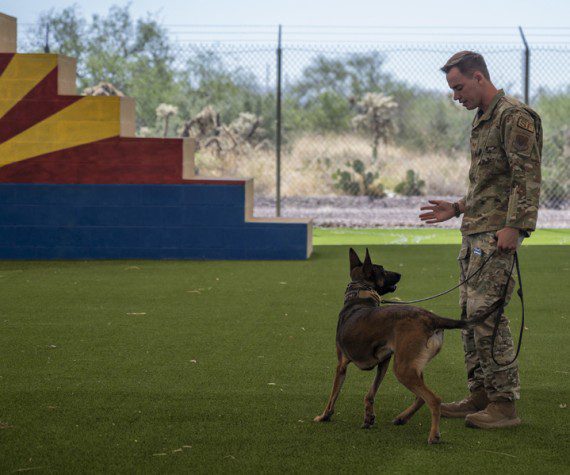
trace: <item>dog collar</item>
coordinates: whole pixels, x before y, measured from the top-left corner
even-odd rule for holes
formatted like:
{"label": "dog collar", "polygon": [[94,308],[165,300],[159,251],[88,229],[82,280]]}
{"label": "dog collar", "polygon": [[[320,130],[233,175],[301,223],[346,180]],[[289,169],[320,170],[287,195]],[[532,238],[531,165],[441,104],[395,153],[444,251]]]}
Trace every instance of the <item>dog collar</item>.
{"label": "dog collar", "polygon": [[349,301],[357,298],[364,299],[373,299],[378,306],[381,302],[381,298],[379,294],[373,289],[365,284],[358,282],[352,282],[348,284],[345,294],[344,302],[345,304]]}

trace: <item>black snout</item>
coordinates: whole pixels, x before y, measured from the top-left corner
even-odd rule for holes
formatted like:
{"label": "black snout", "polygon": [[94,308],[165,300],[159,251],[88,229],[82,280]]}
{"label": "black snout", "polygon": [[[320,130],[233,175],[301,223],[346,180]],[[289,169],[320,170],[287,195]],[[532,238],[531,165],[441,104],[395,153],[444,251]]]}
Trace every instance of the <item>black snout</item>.
{"label": "black snout", "polygon": [[395,291],[397,287],[396,284],[401,280],[401,274],[389,271],[385,271],[384,278],[384,282],[381,288],[378,290],[381,295]]}
{"label": "black snout", "polygon": [[386,272],[386,282],[388,285],[392,285],[396,284],[400,281],[401,277],[401,274],[393,272]]}

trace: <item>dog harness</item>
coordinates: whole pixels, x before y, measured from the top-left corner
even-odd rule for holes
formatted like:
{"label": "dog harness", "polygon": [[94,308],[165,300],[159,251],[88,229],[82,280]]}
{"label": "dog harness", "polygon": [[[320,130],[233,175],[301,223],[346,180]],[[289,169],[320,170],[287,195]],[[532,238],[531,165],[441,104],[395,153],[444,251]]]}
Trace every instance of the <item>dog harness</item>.
{"label": "dog harness", "polygon": [[355,281],[349,283],[346,289],[345,294],[344,301],[345,305],[348,301],[358,298],[363,299],[373,299],[377,305],[380,305],[382,299],[378,293],[371,287],[361,282],[353,282]]}

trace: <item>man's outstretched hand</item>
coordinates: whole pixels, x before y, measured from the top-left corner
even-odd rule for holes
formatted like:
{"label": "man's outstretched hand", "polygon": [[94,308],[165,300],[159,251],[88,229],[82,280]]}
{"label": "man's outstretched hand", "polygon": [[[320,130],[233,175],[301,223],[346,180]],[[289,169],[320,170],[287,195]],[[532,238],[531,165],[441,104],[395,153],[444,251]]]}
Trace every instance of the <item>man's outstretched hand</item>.
{"label": "man's outstretched hand", "polygon": [[447,220],[455,216],[455,211],[452,203],[446,201],[438,200],[429,200],[430,206],[424,206],[419,209],[423,211],[428,210],[427,212],[419,215],[419,218],[427,224],[432,224],[442,222]]}

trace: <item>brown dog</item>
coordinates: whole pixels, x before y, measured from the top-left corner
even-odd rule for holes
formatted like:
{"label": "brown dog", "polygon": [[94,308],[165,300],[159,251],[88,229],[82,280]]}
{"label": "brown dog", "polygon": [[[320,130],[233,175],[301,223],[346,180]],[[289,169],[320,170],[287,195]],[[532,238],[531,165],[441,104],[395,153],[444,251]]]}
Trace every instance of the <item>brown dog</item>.
{"label": "brown dog", "polygon": [[439,424],[441,399],[426,386],[423,377],[424,366],[439,352],[443,342],[443,329],[465,328],[481,321],[497,309],[497,303],[482,315],[475,317],[469,321],[444,318],[418,307],[406,305],[392,305],[380,306],[380,295],[395,291],[401,276],[372,263],[368,250],[363,264],[352,247],[349,252],[351,282],[346,289],[344,305],[339,315],[336,337],[338,362],[331,395],[322,415],[315,417],[316,422],[329,421],[334,411],[334,406],[345,378],[348,364],[352,362],[359,368],[365,370],[377,369],[373,383],[365,397],[365,415],[363,428],[370,428],[375,422],[374,403],[375,396],[388,367],[390,360],[394,356],[393,370],[398,380],[416,396],[414,403],[396,417],[392,423],[399,425],[405,424],[426,402],[431,412],[431,427],[427,443],[432,444],[440,442]]}

